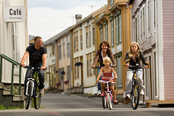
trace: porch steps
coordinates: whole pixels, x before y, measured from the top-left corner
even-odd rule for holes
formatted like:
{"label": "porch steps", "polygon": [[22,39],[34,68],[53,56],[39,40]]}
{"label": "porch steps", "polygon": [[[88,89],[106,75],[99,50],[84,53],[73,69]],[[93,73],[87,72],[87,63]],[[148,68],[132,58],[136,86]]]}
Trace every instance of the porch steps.
{"label": "porch steps", "polygon": [[174,100],[146,100],[146,108],[150,108],[151,107],[151,103],[156,103],[161,104],[159,103],[166,104],[174,104]]}
{"label": "porch steps", "polygon": [[0,83],[0,106],[1,104],[4,105],[6,107],[18,107],[23,108],[24,104],[24,97],[21,95],[11,95],[11,90],[9,89],[4,89],[4,84]]}
{"label": "porch steps", "polygon": [[9,89],[3,89],[3,95],[11,95],[11,90]]}

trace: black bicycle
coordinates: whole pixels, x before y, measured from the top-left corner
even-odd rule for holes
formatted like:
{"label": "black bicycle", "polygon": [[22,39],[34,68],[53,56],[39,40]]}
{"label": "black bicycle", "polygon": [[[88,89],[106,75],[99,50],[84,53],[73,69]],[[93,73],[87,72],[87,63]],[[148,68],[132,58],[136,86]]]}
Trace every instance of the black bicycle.
{"label": "black bicycle", "polygon": [[[131,98],[131,105],[134,110],[136,110],[138,108],[139,102],[140,92],[139,88],[139,84],[137,80],[137,73],[140,69],[144,69],[146,67],[144,66],[139,66],[139,64],[135,64],[137,65],[129,65],[129,67],[133,67],[134,68],[133,73],[132,79],[132,83]],[[125,61],[123,65],[125,66],[125,63],[131,60],[129,59]]]}
{"label": "black bicycle", "polygon": [[[26,95],[25,109],[28,109],[29,107],[30,102],[32,98],[34,99],[34,103],[35,109],[39,109],[40,108],[41,100],[41,96],[42,96],[38,87],[39,87],[40,84],[39,81],[37,70],[41,70],[39,67],[37,68],[29,66],[25,66],[24,68],[26,68],[31,69],[31,73],[30,78],[28,78],[26,85],[26,91],[25,95]],[[36,74],[36,75],[33,74],[35,70]]]}

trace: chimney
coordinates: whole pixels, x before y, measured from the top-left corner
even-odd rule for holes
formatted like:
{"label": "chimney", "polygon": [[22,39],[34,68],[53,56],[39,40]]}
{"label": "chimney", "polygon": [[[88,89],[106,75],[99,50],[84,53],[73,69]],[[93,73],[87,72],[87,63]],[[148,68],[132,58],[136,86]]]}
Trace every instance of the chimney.
{"label": "chimney", "polygon": [[82,18],[82,14],[77,14],[75,15],[76,21],[76,23],[80,21]]}

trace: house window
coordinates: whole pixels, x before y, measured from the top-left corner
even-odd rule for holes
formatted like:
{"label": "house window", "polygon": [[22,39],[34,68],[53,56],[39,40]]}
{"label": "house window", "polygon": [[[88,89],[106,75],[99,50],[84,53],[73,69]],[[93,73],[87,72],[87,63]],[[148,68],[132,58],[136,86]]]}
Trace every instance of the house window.
{"label": "house window", "polygon": [[91,31],[89,31],[89,47],[91,47]]}
{"label": "house window", "polygon": [[67,56],[69,59],[70,55],[70,43],[68,43],[67,46]]}
{"label": "house window", "polygon": [[108,26],[107,22],[104,22],[105,30],[105,40],[108,41]]}
{"label": "house window", "polygon": [[[76,66],[77,70],[77,79],[79,79],[79,66]],[[79,58],[77,58],[76,62],[79,62]]]}
{"label": "house window", "polygon": [[114,3],[114,0],[110,0],[110,5],[111,7]]}
{"label": "house window", "polygon": [[83,42],[82,35],[80,35],[80,45],[81,51],[83,48]]}
{"label": "house window", "polygon": [[[97,73],[96,74],[96,69],[93,69],[93,74],[96,75]],[[95,57],[95,52],[93,52],[93,60]]]}
{"label": "house window", "polygon": [[137,25],[137,17],[135,20],[135,40],[137,43],[137,28],[138,30]]}
{"label": "house window", "polygon": [[121,63],[122,59],[121,55],[118,56],[116,62],[117,60],[117,75],[119,78],[117,80],[117,87],[121,87],[119,88],[123,87],[122,76],[122,69],[121,71],[122,67],[122,61]]}
{"label": "house window", "polygon": [[140,24],[141,28],[140,26],[141,31],[140,35],[141,35],[140,39],[142,39],[143,35],[143,21],[142,14],[143,12],[141,10],[140,14],[141,12],[140,19]]}
{"label": "house window", "polygon": [[76,52],[76,38],[74,38],[74,52]]}
{"label": "house window", "polygon": [[66,43],[69,43],[68,38],[68,34],[66,37]]}
{"label": "house window", "polygon": [[93,46],[95,43],[95,28],[93,28]]}
{"label": "house window", "polygon": [[100,29],[100,33],[101,35],[100,34],[101,40],[102,43],[103,39],[103,26],[101,24]]}
{"label": "house window", "polygon": [[114,29],[113,20],[111,20],[111,45],[113,48],[114,44]]}
{"label": "house window", "polygon": [[69,66],[67,66],[67,81],[68,79],[70,83],[71,77],[71,67]]}
{"label": "house window", "polygon": [[87,27],[89,25],[89,21],[87,21]]}
{"label": "house window", "polygon": [[[12,40],[13,44],[12,42],[13,47],[11,48],[13,48],[12,53],[13,55],[12,56],[15,61],[19,62],[19,43],[17,35],[17,24],[16,23],[12,23]],[[17,67],[15,66],[15,68],[19,68]]]}
{"label": "house window", "polygon": [[89,64],[90,76],[92,76],[92,70],[91,66],[92,62],[92,54],[90,54],[90,59]]}
{"label": "house window", "polygon": [[116,44],[118,44],[122,42],[122,23],[121,19],[122,21],[121,16],[121,12],[120,11],[116,11],[118,12],[114,15],[115,17],[116,22],[115,20],[116,24]]}
{"label": "house window", "polygon": [[[145,85],[146,88],[145,93],[146,91],[146,96],[148,96],[148,77],[147,73],[148,75],[147,70],[145,70],[145,74],[146,86]],[[145,59],[147,62],[147,57]]]}
{"label": "house window", "polygon": [[76,37],[76,51],[78,51],[79,46],[78,41],[78,37]]}
{"label": "house window", "polygon": [[52,45],[52,55],[54,55],[54,45]]}
{"label": "house window", "polygon": [[157,83],[156,70],[156,52],[154,52],[154,71],[155,83],[155,96],[159,96],[157,94]]}
{"label": "house window", "polygon": [[92,61],[92,54],[88,54],[86,55],[87,61],[87,77],[92,76],[92,71],[91,67]]}
{"label": "house window", "polygon": [[74,60],[74,67],[73,65],[74,69],[74,78],[76,79],[77,78],[76,73],[77,75],[76,70],[76,65],[75,67],[76,61],[76,57]]}
{"label": "house window", "polygon": [[61,50],[62,52],[61,47],[61,45],[59,45],[58,50],[59,48],[58,52],[59,50],[59,59],[60,61],[62,56],[60,55],[62,55]]}
{"label": "house window", "polygon": [[156,12],[155,14],[156,6],[155,8],[156,3],[155,2],[157,0],[154,0],[154,27],[156,26]]}
{"label": "house window", "polygon": [[89,41],[88,38],[88,32],[86,32],[86,47],[90,46],[88,44]]}
{"label": "house window", "polygon": [[150,1],[148,1],[148,32],[150,32]]}
{"label": "house window", "polygon": [[65,38],[63,38],[63,58],[65,58]]}
{"label": "house window", "polygon": [[142,20],[143,26],[143,39],[145,36],[145,11],[143,7],[143,22]]}
{"label": "house window", "polygon": [[66,38],[67,48],[67,58],[71,57],[70,56],[70,42],[68,38],[68,34]]}
{"label": "house window", "polygon": [[139,40],[139,17],[137,15],[137,40]]}
{"label": "house window", "polygon": [[119,16],[119,42],[122,42],[122,25],[121,18],[121,14],[117,15]]}
{"label": "house window", "polygon": [[86,67],[87,71],[87,77],[89,77],[89,59],[88,55],[86,55],[87,61],[87,69]]}

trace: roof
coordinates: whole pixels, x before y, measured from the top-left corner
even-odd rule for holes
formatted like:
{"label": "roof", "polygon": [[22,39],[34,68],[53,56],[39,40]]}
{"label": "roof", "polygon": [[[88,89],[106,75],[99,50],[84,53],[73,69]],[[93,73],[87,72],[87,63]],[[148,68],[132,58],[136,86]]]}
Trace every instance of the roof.
{"label": "roof", "polygon": [[78,22],[69,29],[71,30],[76,27],[83,22],[91,18],[92,18],[92,13],[86,17]]}
{"label": "roof", "polygon": [[70,28],[72,27],[69,27],[67,28],[61,32],[52,37],[46,41],[45,41],[43,45],[48,45],[53,43],[61,37],[68,33]]}
{"label": "roof", "polygon": [[29,41],[33,40],[35,37],[36,36],[29,35]]}
{"label": "roof", "polygon": [[134,0],[128,0],[127,3],[129,5],[131,5],[132,4]]}

